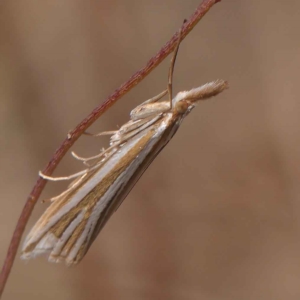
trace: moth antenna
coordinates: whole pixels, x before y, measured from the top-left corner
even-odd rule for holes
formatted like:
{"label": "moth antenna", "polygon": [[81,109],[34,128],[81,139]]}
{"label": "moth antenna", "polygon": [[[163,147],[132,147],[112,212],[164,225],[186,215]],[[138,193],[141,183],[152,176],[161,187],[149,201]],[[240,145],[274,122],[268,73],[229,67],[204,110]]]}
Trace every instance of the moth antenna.
{"label": "moth antenna", "polygon": [[[172,108],[172,100],[173,98],[172,93],[173,75],[176,59],[180,44],[181,43],[182,35],[183,28],[181,28],[178,33],[178,38],[176,46],[175,46],[169,70],[168,79],[168,90],[170,106],[170,111]],[[184,20],[183,24],[187,21],[185,20]]]}

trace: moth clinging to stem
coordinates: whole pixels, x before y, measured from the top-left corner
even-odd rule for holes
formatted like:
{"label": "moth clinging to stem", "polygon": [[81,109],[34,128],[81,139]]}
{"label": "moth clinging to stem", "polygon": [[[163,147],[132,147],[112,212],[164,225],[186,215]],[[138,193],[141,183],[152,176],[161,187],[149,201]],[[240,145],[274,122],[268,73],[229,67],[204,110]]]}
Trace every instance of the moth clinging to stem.
{"label": "moth clinging to stem", "polygon": [[[74,157],[87,165],[86,169],[70,176],[64,177],[50,177],[40,173],[41,177],[48,180],[55,181],[75,179],[65,191],[56,197],[51,198],[51,204],[33,227],[24,242],[21,257],[26,260],[44,253],[49,253],[49,261],[54,262],[64,261],[68,265],[73,265],[80,262],[99,233],[113,213],[119,206],[144,172],[158,154],[171,139],[179,127],[182,121],[200,101],[216,96],[229,86],[225,80],[217,80],[187,91],[179,92],[173,99],[172,94],[172,81],[175,62],[181,39],[181,33],[179,33],[177,43],[171,61],[169,72],[167,89],[158,95],[146,101],[131,111],[129,121],[122,126],[117,131],[103,132],[96,136],[111,134],[110,146],[99,154],[88,158],[84,158],[72,153]],[[161,100],[165,95],[169,95],[167,100]]]}

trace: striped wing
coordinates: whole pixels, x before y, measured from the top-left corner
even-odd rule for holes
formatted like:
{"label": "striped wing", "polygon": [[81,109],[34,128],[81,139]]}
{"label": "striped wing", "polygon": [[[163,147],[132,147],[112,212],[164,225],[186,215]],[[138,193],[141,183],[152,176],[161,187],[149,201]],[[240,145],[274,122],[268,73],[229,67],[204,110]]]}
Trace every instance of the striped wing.
{"label": "striped wing", "polygon": [[58,196],[41,217],[31,231],[25,241],[22,253],[22,259],[28,259],[44,253],[49,253],[49,261],[56,262],[65,261],[67,265],[77,264],[84,256],[91,244],[112,214],[120,204],[155,157],[171,138],[177,128],[177,122],[173,121],[172,114],[168,113],[146,120],[137,125],[135,120],[132,127],[128,126],[126,133],[122,132],[122,127],[111,139],[111,150],[104,156],[99,156],[99,161],[95,163],[97,168],[93,168],[76,180],[67,191]]}

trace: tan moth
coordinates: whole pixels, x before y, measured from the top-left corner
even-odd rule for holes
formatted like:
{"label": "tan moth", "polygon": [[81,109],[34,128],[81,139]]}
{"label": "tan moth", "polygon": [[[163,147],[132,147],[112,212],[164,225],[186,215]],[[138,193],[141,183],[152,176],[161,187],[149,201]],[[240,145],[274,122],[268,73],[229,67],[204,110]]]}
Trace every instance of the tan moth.
{"label": "tan moth", "polygon": [[[51,199],[51,204],[31,230],[24,243],[21,257],[26,260],[44,253],[49,253],[49,261],[54,262],[64,261],[68,265],[73,265],[79,263],[103,227],[125,198],[143,173],[162,149],[166,146],[178,129],[182,121],[191,111],[199,101],[207,99],[218,94],[229,86],[225,80],[217,80],[187,91],[179,92],[173,99],[172,94],[172,80],[174,66],[181,38],[179,33],[178,42],[172,58],[169,73],[168,88],[158,95],[146,101],[131,111],[129,121],[116,131],[99,133],[98,135],[111,134],[110,146],[99,154],[88,158],[84,158],[72,153],[75,158],[80,160],[88,166],[85,170],[67,177],[48,177],[40,172],[40,176],[48,180],[54,181],[75,179],[66,191]],[[168,94],[168,100],[161,99]]]}

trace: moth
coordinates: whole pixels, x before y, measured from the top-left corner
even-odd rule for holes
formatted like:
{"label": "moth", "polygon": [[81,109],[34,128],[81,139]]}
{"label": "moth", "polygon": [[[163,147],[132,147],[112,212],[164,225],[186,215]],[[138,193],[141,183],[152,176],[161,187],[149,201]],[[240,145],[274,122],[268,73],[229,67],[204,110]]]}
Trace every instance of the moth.
{"label": "moth", "polygon": [[[111,216],[117,209],[141,176],[154,159],[173,137],[184,119],[200,101],[216,96],[229,86],[225,80],[217,80],[187,91],[179,92],[173,99],[172,94],[172,82],[174,66],[181,38],[180,32],[178,41],[172,56],[168,78],[168,87],[165,91],[141,104],[132,110],[130,114],[130,120],[116,131],[104,132],[96,136],[111,134],[109,147],[93,157],[84,158],[72,153],[75,158],[82,161],[88,167],[84,170],[68,177],[50,177],[40,173],[41,177],[51,181],[75,179],[65,191],[59,195],[50,199],[52,203],[46,210],[31,230],[24,242],[21,257],[26,260],[41,254],[49,253],[48,260],[52,262],[64,262],[68,265],[74,265],[80,262],[97,236]],[[168,94],[167,100],[162,99]]]}

